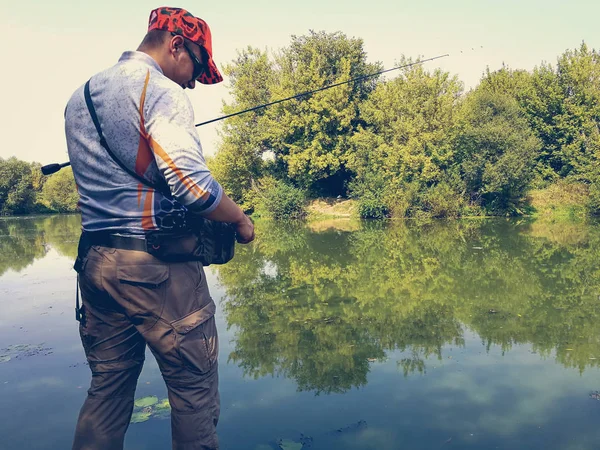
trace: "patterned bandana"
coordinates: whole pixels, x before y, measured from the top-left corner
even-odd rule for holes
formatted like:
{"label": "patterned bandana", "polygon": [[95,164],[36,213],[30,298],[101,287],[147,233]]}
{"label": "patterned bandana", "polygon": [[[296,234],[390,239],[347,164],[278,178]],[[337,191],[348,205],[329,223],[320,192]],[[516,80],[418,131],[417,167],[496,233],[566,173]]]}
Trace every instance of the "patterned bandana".
{"label": "patterned bandana", "polygon": [[212,40],[210,28],[204,20],[195,17],[187,11],[181,8],[165,7],[161,7],[151,11],[149,20],[148,31],[155,30],[162,30],[176,33],[203,47],[206,51],[208,55],[207,69],[196,80],[203,84],[215,84],[221,82],[223,79],[217,67],[212,58]]}

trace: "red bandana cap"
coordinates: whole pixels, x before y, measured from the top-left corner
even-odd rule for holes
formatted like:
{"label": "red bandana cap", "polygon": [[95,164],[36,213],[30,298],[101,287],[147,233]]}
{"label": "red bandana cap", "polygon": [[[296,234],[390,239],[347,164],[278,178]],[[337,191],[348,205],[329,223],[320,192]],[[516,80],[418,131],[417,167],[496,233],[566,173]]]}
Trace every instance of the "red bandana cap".
{"label": "red bandana cap", "polygon": [[161,7],[151,11],[149,20],[148,31],[155,30],[161,30],[173,32],[180,35],[201,46],[205,49],[208,55],[207,69],[196,80],[203,84],[215,84],[224,81],[217,67],[212,58],[212,40],[210,28],[204,20],[195,17],[187,11],[181,8],[165,7]]}

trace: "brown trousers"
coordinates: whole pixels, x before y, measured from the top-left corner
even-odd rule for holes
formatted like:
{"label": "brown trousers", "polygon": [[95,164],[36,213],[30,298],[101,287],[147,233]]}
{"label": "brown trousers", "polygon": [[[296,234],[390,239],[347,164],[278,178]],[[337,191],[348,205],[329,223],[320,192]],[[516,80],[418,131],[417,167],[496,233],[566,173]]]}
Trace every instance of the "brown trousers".
{"label": "brown trousers", "polygon": [[198,262],[166,263],[144,252],[93,246],[85,259],[79,281],[83,306],[83,319],[80,325],[80,335],[92,375],[91,385],[78,419],[73,446],[73,450],[123,450],[124,437],[131,418],[137,381],[143,365],[146,343],[154,354],[167,387],[171,413],[172,449],[177,450],[207,450],[218,449],[216,429],[220,411],[217,362],[218,340],[214,316],[215,304],[210,296],[202,265]]}

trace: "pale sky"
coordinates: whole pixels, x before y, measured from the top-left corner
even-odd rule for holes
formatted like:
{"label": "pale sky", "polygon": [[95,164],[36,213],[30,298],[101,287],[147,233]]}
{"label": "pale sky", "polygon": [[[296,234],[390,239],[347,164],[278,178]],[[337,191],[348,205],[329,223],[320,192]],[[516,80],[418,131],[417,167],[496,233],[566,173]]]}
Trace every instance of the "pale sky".
{"label": "pale sky", "polygon": [[[369,61],[381,61],[386,69],[392,67],[401,55],[430,57],[449,52],[450,57],[427,64],[428,69],[439,67],[456,75],[469,87],[476,85],[487,65],[493,70],[500,68],[503,62],[511,67],[530,70],[543,61],[555,63],[557,57],[567,49],[577,48],[584,40],[591,48],[600,48],[600,0],[455,0],[394,0],[338,0],[268,1],[264,0],[162,3],[145,0],[110,0],[89,2],[84,0],[22,0],[3,4],[0,20],[0,37],[3,44],[3,61],[0,79],[2,106],[0,110],[0,128],[3,144],[0,148],[0,158],[16,156],[22,160],[46,163],[67,161],[63,115],[64,107],[71,94],[93,74],[114,64],[124,50],[135,50],[144,35],[150,10],[160,6],[179,6],[207,21],[212,30],[214,58],[219,67],[235,58],[236,50],[251,46],[274,51],[289,44],[291,35],[303,35],[310,30],[332,32],[341,31],[349,36],[363,38]],[[220,115],[221,103],[228,93],[226,78],[224,83],[214,86],[197,85],[196,89],[187,92],[195,109],[197,123]],[[197,128],[206,154],[213,154],[217,146],[216,124]]]}

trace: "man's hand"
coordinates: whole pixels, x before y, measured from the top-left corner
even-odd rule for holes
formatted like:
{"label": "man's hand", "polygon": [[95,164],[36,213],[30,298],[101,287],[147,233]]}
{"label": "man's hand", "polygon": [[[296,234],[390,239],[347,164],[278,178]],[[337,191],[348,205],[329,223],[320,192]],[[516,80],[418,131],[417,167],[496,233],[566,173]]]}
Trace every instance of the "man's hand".
{"label": "man's hand", "polygon": [[244,214],[242,219],[236,223],[236,238],[237,242],[243,244],[247,244],[253,241],[255,237],[254,228],[254,224],[248,216]]}
{"label": "man's hand", "polygon": [[240,207],[233,202],[224,192],[221,201],[217,207],[210,213],[203,216],[208,219],[223,222],[233,223],[236,228],[236,239],[238,243],[245,244],[252,242],[254,239],[254,224],[248,216],[244,214]]}

